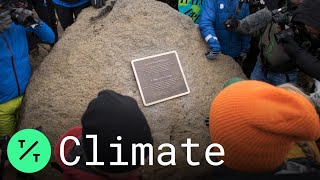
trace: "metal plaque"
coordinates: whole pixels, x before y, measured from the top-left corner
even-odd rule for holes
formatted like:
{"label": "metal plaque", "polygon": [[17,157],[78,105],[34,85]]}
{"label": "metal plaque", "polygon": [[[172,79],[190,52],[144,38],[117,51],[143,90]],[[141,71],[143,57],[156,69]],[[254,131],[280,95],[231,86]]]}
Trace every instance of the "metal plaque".
{"label": "metal plaque", "polygon": [[178,97],[191,93],[190,92],[188,85],[176,51],[170,52],[143,58],[131,61],[132,66],[143,102],[145,106],[149,106],[158,103]]}

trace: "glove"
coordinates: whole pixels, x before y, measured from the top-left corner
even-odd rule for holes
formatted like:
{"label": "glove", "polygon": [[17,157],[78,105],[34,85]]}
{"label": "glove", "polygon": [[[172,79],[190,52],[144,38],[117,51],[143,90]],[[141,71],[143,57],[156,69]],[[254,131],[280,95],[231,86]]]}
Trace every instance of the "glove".
{"label": "glove", "polygon": [[91,0],[91,5],[95,8],[100,8],[106,5],[106,4],[105,0]]}
{"label": "glove", "polygon": [[235,59],[238,64],[242,67],[243,67],[243,64],[245,60],[247,57],[247,53],[243,52],[241,52],[241,54],[237,57]]}
{"label": "glove", "polygon": [[233,17],[231,18],[230,18],[225,22],[225,26],[228,32],[229,31],[235,31],[238,27],[240,23],[241,22],[234,17]]}
{"label": "glove", "polygon": [[213,60],[217,59],[217,55],[218,56],[220,52],[216,52],[210,51],[205,54],[207,58],[207,59],[212,60]]}
{"label": "glove", "polygon": [[18,14],[24,14],[28,16],[33,16],[33,12],[30,10],[22,8],[16,8],[14,12]]}
{"label": "glove", "polygon": [[299,46],[292,37],[287,37],[281,42],[283,42],[283,46],[285,51],[290,57],[294,57],[296,53],[300,47]]}
{"label": "glove", "polygon": [[10,12],[10,10],[6,10],[0,13],[0,33],[2,33],[6,30],[10,28],[12,23]]}
{"label": "glove", "polygon": [[207,116],[204,120],[205,125],[208,126],[209,126],[209,124],[210,118],[208,117]]}
{"label": "glove", "polygon": [[247,58],[247,53],[245,52],[241,52],[240,56],[243,61]]}

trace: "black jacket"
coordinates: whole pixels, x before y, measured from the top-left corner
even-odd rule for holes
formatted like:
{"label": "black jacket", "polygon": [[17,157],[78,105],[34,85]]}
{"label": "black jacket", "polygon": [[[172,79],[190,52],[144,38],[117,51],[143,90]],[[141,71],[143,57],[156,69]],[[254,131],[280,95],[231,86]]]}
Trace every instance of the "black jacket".
{"label": "black jacket", "polygon": [[[318,51],[318,53],[313,53],[310,52],[301,48],[295,43],[291,40],[288,40],[288,44],[284,46],[287,53],[291,56],[299,68],[314,78],[320,81],[320,61],[319,57],[320,47],[320,37],[317,39],[311,40],[314,48],[313,49],[314,52]],[[299,22],[312,27],[316,29],[320,29],[320,11],[319,13],[320,5],[320,1],[316,0],[305,0],[298,8],[295,12],[293,21]]]}
{"label": "black jacket", "polygon": [[295,62],[299,69],[300,69],[307,74],[314,78],[318,80],[320,80],[320,58],[313,55],[305,50],[294,44],[292,44],[296,42],[293,42],[293,43],[285,45],[285,49],[286,51]]}

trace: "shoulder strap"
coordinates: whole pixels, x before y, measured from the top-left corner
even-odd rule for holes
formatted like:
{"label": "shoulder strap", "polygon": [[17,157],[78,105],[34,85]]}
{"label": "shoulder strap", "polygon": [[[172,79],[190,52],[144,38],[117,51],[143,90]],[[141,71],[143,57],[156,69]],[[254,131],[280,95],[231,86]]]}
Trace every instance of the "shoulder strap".
{"label": "shoulder strap", "polygon": [[[311,146],[313,146],[309,143],[311,142],[301,142],[297,143],[300,148],[301,148],[307,159],[311,160],[312,162],[316,162],[316,158],[317,160],[316,156],[317,156],[315,152],[313,150]],[[313,144],[314,146],[316,145],[314,144]]]}

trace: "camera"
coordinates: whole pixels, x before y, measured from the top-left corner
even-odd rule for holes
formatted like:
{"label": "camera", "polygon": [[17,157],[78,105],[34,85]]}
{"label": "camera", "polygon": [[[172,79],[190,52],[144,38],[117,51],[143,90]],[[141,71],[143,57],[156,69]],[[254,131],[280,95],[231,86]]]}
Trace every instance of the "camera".
{"label": "camera", "polygon": [[21,12],[16,11],[17,9],[19,7],[21,8],[21,6],[17,6],[16,4],[21,4],[21,3],[10,0],[3,0],[1,3],[5,9],[10,10],[11,13],[10,13],[12,21],[19,25],[25,26],[38,25],[39,21],[39,20],[34,17],[35,16],[25,14]]}
{"label": "camera", "polygon": [[16,10],[16,8],[12,8],[11,11],[11,17],[12,21],[16,23],[17,24],[27,27],[27,26],[36,25],[38,24],[38,20],[33,17],[32,15],[28,15],[23,13],[18,13]]}
{"label": "camera", "polygon": [[278,8],[280,9],[276,9],[272,11],[272,20],[274,23],[283,24],[288,24],[290,20],[289,16],[289,12],[287,12],[287,8]]}
{"label": "camera", "polygon": [[297,22],[293,21],[288,24],[285,25],[286,29],[284,30],[274,34],[275,39],[278,44],[284,42],[288,38],[292,38],[299,46],[307,51],[314,56],[320,58],[320,40],[316,37],[306,31],[304,24]]}
{"label": "camera", "polygon": [[297,30],[292,29],[294,28],[290,28],[286,29],[278,33],[274,34],[275,39],[277,43],[281,43],[282,42],[289,37],[295,38],[296,35],[299,35],[299,31]]}
{"label": "camera", "polygon": [[301,44],[305,42],[310,41],[309,34],[304,27],[304,25],[300,23],[296,22],[290,22],[289,24],[285,24],[284,28],[285,27],[288,27],[282,31],[279,32],[274,34],[275,39],[277,43],[280,43],[290,37],[294,39],[298,44]]}
{"label": "camera", "polygon": [[276,9],[272,11],[272,19],[273,23],[276,23],[281,27],[282,31],[274,34],[275,39],[277,43],[281,43],[282,42],[289,37],[293,38],[297,43],[301,43],[302,42],[306,39],[304,25],[295,21],[291,20],[290,15],[287,8],[283,7],[285,8],[282,8]]}

